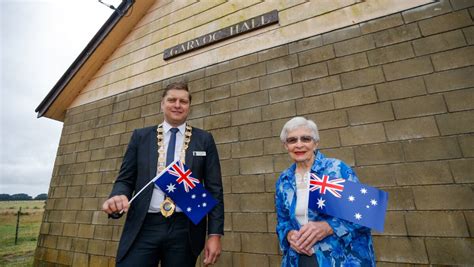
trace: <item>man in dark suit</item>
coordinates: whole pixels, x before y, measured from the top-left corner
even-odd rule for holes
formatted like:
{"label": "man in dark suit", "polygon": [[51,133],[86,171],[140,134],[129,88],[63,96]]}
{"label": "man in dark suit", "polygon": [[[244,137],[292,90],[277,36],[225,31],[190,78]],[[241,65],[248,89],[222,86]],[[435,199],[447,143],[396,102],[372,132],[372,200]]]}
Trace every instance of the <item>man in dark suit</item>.
{"label": "man in dark suit", "polygon": [[[162,267],[175,266],[195,266],[197,257],[205,246],[204,265],[214,264],[221,253],[221,243],[220,239],[223,234],[224,216],[223,193],[220,166],[217,149],[213,138],[211,134],[203,130],[189,126],[186,121],[190,109],[191,97],[186,83],[172,83],[164,89],[161,106],[164,116],[164,122],[158,126],[136,129],[133,133],[122,163],[120,171],[109,199],[104,202],[103,209],[110,217],[118,218],[125,211],[127,216],[118,249],[116,260],[117,266],[157,266],[160,262]],[[194,225],[168,197],[156,185],[149,185],[129,206],[129,200],[135,194],[171,162],[180,158],[191,170],[193,174],[213,196],[218,203],[199,224]]]}

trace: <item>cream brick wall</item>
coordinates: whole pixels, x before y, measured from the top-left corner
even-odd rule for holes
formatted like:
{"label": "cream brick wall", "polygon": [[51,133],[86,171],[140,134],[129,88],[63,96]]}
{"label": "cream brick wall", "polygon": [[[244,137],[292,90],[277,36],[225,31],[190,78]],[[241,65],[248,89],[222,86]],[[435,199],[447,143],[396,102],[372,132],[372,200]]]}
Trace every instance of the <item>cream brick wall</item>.
{"label": "cream brick wall", "polygon": [[[244,1],[175,1],[157,2],[150,11],[134,29],[73,102],[71,107],[91,102],[148,84],[204,67],[273,47],[323,33],[411,8],[430,2],[429,0],[400,1],[394,0],[341,0],[285,1],[281,0],[263,1],[254,0]],[[279,10],[280,24],[275,25],[198,50],[167,61],[162,60],[164,49],[255,16],[268,12],[275,9]]]}
{"label": "cream brick wall", "polygon": [[[298,41],[278,43],[280,25],[276,25],[218,45],[173,60],[168,65],[116,82],[112,79],[122,67],[115,68],[116,61],[147,48],[150,44],[110,59],[91,84],[103,78],[104,85],[88,92],[97,96],[67,110],[35,256],[35,266],[114,266],[114,259],[124,220],[109,220],[100,209],[111,188],[133,129],[139,127],[155,125],[163,119],[159,107],[163,88],[172,81],[187,79],[193,96],[190,124],[212,132],[218,147],[223,175],[226,220],[222,256],[216,266],[279,266],[281,257],[275,235],[274,186],[280,172],[289,166],[290,162],[279,141],[280,129],[289,118],[299,115],[314,119],[320,128],[321,149],[327,156],[339,158],[351,165],[363,182],[389,192],[389,202],[384,233],[373,232],[378,266],[417,265],[473,265],[474,234],[474,148],[474,59],[471,54],[474,41],[474,2],[459,0],[443,0],[421,7],[398,11],[387,16],[355,23],[329,32],[318,32]],[[144,32],[146,26],[159,19],[172,20],[171,12],[178,14],[177,20],[184,22],[188,17],[182,10],[190,12],[204,1],[157,2],[123,44],[123,49],[137,45],[154,32]],[[357,6],[377,3],[390,5],[391,1],[368,1],[361,2],[339,1],[334,3],[351,5],[323,14],[346,14]],[[283,27],[301,26],[302,33],[295,32],[286,36],[301,36],[315,30],[302,26],[308,21],[317,23],[319,16],[310,18],[303,12],[301,21]],[[233,59],[223,53],[255,39],[255,47],[242,49],[245,54]],[[312,6],[312,2],[292,1],[293,6],[284,6],[283,11]],[[231,14],[241,14],[266,3],[256,3]],[[221,55],[210,66],[204,55]],[[274,41],[271,48],[265,48],[262,35]],[[228,7],[228,1],[205,10]],[[152,76],[159,71],[169,76]],[[138,87],[133,78],[144,84]]]}

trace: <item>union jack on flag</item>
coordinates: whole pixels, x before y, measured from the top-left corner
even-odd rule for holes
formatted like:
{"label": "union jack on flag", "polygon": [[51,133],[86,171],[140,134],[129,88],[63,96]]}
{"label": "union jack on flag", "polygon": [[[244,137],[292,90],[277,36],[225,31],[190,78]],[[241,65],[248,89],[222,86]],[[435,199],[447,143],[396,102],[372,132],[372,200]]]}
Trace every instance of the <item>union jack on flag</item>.
{"label": "union jack on flag", "polygon": [[187,193],[189,190],[194,188],[199,182],[199,180],[191,176],[191,170],[188,169],[186,170],[183,163],[180,161],[175,162],[177,163],[172,164],[171,168],[168,169],[168,172],[172,175],[178,178],[177,179],[178,184],[179,184],[183,183],[184,189]]}
{"label": "union jack on flag", "polygon": [[188,217],[194,224],[198,224],[206,214],[212,210],[217,203],[213,196],[206,190],[200,181],[192,176],[191,170],[187,168],[187,166],[180,161],[176,161],[172,163],[163,171],[154,178],[156,187],[157,186],[168,196],[173,200],[176,204]]}
{"label": "union jack on flag", "polygon": [[313,173],[311,173],[310,178],[310,191],[314,191],[319,189],[319,193],[321,194],[325,194],[326,190],[339,199],[342,195],[338,192],[342,192],[345,186],[341,185],[341,184],[345,182],[345,180],[341,178],[334,179],[329,181],[329,176],[324,174],[322,178],[320,178]]}
{"label": "union jack on flag", "polygon": [[[311,173],[310,178],[308,207],[315,211],[342,219],[383,232],[386,211],[388,199],[388,194],[382,190],[360,183],[353,182],[342,178],[332,178],[327,175],[323,175],[320,179],[315,173]],[[331,194],[326,194],[327,191]]]}

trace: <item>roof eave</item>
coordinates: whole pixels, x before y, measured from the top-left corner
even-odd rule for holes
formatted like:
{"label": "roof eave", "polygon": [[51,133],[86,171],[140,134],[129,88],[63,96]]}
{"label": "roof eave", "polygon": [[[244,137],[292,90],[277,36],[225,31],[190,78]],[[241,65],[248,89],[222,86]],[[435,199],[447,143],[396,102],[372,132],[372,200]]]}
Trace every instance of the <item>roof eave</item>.
{"label": "roof eave", "polygon": [[87,45],[50,91],[35,110],[38,118],[45,116],[56,120],[63,121],[65,113],[65,109],[59,116],[57,114],[48,116],[47,114],[50,108],[67,86],[72,79],[91,57],[104,40],[112,31],[125,14],[126,14],[134,4],[136,0],[123,0],[122,2],[112,14]]}

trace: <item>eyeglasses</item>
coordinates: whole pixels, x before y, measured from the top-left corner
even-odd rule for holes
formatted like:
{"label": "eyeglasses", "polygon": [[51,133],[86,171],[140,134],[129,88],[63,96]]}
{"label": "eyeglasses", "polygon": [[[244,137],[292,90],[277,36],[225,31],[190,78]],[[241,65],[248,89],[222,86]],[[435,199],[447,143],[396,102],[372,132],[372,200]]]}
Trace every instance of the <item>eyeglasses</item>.
{"label": "eyeglasses", "polygon": [[286,139],[286,143],[289,144],[296,144],[298,141],[299,140],[303,143],[309,143],[313,141],[314,140],[313,137],[309,136],[302,136],[298,137],[290,137]]}

